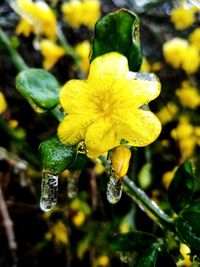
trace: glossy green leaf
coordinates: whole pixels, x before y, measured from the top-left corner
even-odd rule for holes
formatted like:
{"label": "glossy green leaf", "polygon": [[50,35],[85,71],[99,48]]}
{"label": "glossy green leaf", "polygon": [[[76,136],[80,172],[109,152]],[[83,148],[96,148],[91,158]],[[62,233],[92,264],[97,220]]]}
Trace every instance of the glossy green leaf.
{"label": "glossy green leaf", "polygon": [[51,109],[56,106],[59,102],[59,89],[60,91],[59,85],[55,77],[48,72],[44,70],[40,69],[30,69],[20,72],[16,79],[16,86],[18,90],[22,95],[29,103],[36,112],[44,112],[47,110]]}
{"label": "glossy green leaf", "polygon": [[46,140],[40,144],[39,151],[42,162],[42,166],[45,170],[55,174],[59,174],[71,164],[75,160],[76,156],[76,151],[73,146],[67,146],[61,143],[57,136],[54,136],[47,140]]}
{"label": "glossy green leaf", "polygon": [[156,237],[155,237],[152,235],[144,232],[138,231],[134,231],[124,234],[116,235],[118,236],[114,237],[111,243],[111,247],[114,252],[131,252],[135,251],[138,252],[143,251],[149,248],[155,241],[156,243]]}
{"label": "glossy green leaf", "polygon": [[182,242],[186,243],[190,248],[200,251],[200,200],[195,200],[181,212],[177,218],[175,223],[177,231],[178,234]]}
{"label": "glossy green leaf", "polygon": [[169,201],[174,211],[178,213],[179,212],[188,204],[189,204],[192,198],[194,189],[194,176],[191,162],[188,160],[181,164],[177,170],[173,179],[170,185],[168,193]]}
{"label": "glossy green leaf", "polygon": [[115,51],[120,53],[127,57],[130,70],[133,71],[139,71],[142,61],[142,55],[140,46],[139,35],[139,19],[136,14],[124,9],[122,9],[114,13],[111,13],[105,16],[98,21],[95,26],[94,38],[92,46],[92,50],[91,61],[97,57],[107,53]]}
{"label": "glossy green leaf", "polygon": [[67,146],[60,142],[60,141],[57,136],[54,136],[47,140],[46,140],[40,144],[39,151],[42,163],[42,166],[45,170],[55,174],[60,174],[63,170],[67,169],[74,170],[80,170],[84,168],[88,162],[89,160],[86,155],[82,154],[77,154],[77,149],[73,146]]}
{"label": "glossy green leaf", "polygon": [[138,255],[136,263],[135,262],[134,267],[153,267],[155,266],[158,252],[158,244],[156,243],[154,243],[150,248],[143,252]]}

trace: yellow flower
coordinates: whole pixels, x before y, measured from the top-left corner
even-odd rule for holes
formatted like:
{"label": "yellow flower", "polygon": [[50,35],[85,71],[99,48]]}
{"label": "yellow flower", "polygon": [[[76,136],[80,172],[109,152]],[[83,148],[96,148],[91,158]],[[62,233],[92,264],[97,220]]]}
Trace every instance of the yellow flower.
{"label": "yellow flower", "polygon": [[83,213],[85,212],[78,210],[80,211],[77,211],[75,215],[72,217],[72,221],[75,226],[79,227],[85,222],[86,218],[85,214]]}
{"label": "yellow flower", "polygon": [[83,42],[78,44],[77,46],[76,44],[75,50],[78,55],[80,58],[82,71],[86,74],[88,73],[89,67],[89,63],[90,47],[90,42],[86,40],[84,41]]}
{"label": "yellow flower", "polygon": [[191,267],[189,266],[191,266],[190,255],[189,255],[191,252],[190,248],[185,244],[181,243],[180,248],[180,252],[184,259],[185,260],[178,260],[180,261],[176,264],[179,266]]}
{"label": "yellow flower", "polygon": [[160,83],[156,80],[146,80],[138,79],[136,74],[129,72],[127,58],[115,52],[112,52],[99,57],[92,61],[88,78],[87,80],[72,80],[66,83],[61,91],[60,97],[61,105],[67,114],[64,119],[60,124],[58,128],[58,136],[63,143],[74,145],[82,141],[85,141],[88,157],[95,158],[120,144],[122,139],[126,140],[129,145],[136,146],[145,146],[153,142],[159,136],[161,129],[160,122],[152,112],[143,110],[141,106],[149,102],[158,96],[160,92]]}
{"label": "yellow flower", "polygon": [[115,147],[113,150],[111,161],[112,167],[114,171],[116,176],[119,178],[121,178],[125,176],[129,168],[129,166],[131,155],[131,150],[126,147],[122,145]]}
{"label": "yellow flower", "polygon": [[195,21],[195,13],[193,8],[190,8],[186,9],[183,7],[179,7],[173,10],[172,9],[171,18],[171,22],[174,23],[176,29],[178,30],[182,30],[187,28],[191,26]]}
{"label": "yellow flower", "polygon": [[189,45],[183,58],[182,68],[189,74],[192,74],[196,72],[199,68],[200,60],[199,56],[199,52],[197,48],[195,46],[191,45]]}
{"label": "yellow flower", "polygon": [[190,42],[199,49],[200,49],[200,28],[198,28],[194,30],[191,34],[189,38]]}
{"label": "yellow flower", "polygon": [[108,266],[109,262],[109,260],[108,256],[104,255],[103,255],[99,257],[98,257],[96,262],[96,266],[102,266],[103,267]]}
{"label": "yellow flower", "polygon": [[0,114],[4,112],[7,108],[7,104],[4,96],[0,91]]}
{"label": "yellow flower", "polygon": [[31,33],[34,33],[34,25],[29,23],[27,20],[23,19],[22,18],[16,28],[16,34],[19,35],[24,35],[25,37],[29,37]]}
{"label": "yellow flower", "polygon": [[93,28],[97,20],[99,19],[101,15],[100,6],[100,1],[98,0],[85,0],[79,1],[81,0],[70,0],[70,1],[63,4],[61,8],[64,15],[65,20],[71,27],[76,28],[81,27],[79,26],[83,25],[91,29]]}
{"label": "yellow flower", "polygon": [[180,88],[176,90],[176,94],[178,97],[181,103],[184,107],[188,107],[193,109],[197,108],[200,104],[200,96],[198,92],[197,88],[193,87],[190,83],[189,81],[184,81],[182,84],[181,88]]}
{"label": "yellow flower", "polygon": [[51,69],[57,62],[65,53],[64,49],[56,44],[54,42],[47,39],[45,39],[41,41],[40,46],[41,52],[44,58],[43,65],[44,69],[47,70]]}
{"label": "yellow flower", "polygon": [[179,38],[173,38],[173,39],[164,43],[163,48],[163,52],[166,62],[175,68],[180,68],[181,66],[185,55],[188,47],[188,43],[186,40]]}
{"label": "yellow flower", "polygon": [[177,169],[177,167],[174,168],[170,171],[164,173],[162,177],[162,183],[166,189],[168,189],[171,182],[174,177],[174,175]]}
{"label": "yellow flower", "polygon": [[141,64],[140,71],[143,72],[150,72],[151,68],[151,66],[146,57],[143,57],[142,62],[142,66]]}
{"label": "yellow flower", "polygon": [[58,221],[50,230],[51,235],[55,238],[54,239],[57,243],[61,243],[67,245],[68,243],[68,232],[67,228],[63,222],[62,221]]}
{"label": "yellow flower", "polygon": [[[18,0],[12,4],[13,8],[26,22],[26,25],[28,22],[30,28],[34,26],[34,33],[37,34],[43,34],[48,38],[52,40],[56,40],[56,18],[53,12],[49,6],[43,1],[32,2],[32,0]],[[18,26],[18,31],[19,31],[27,27],[24,22],[19,22],[21,23]],[[19,30],[20,26],[22,28]],[[28,29],[25,30],[28,32]],[[21,26],[20,25],[22,23],[23,23]],[[24,29],[23,32],[25,31]]]}
{"label": "yellow flower", "polygon": [[165,105],[167,106],[165,106],[156,114],[160,120],[163,125],[164,125],[169,122],[173,120],[173,119],[176,115],[178,111],[178,108],[174,103],[170,102]]}
{"label": "yellow flower", "polygon": [[181,154],[181,159],[184,160],[192,156],[193,156],[195,147],[197,143],[197,139],[195,133],[195,128],[190,123],[188,119],[188,118],[183,116],[183,117],[180,118],[180,121],[177,127],[171,131],[171,135],[178,143],[180,148]]}

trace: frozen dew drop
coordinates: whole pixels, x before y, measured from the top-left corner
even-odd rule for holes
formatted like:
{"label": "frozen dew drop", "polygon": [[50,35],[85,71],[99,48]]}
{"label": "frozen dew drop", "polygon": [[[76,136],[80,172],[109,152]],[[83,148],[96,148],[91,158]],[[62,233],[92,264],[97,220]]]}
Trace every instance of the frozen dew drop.
{"label": "frozen dew drop", "polygon": [[78,193],[78,182],[80,174],[80,171],[75,171],[71,172],[71,173],[68,178],[67,190],[67,194],[68,198],[72,199],[76,197]]}
{"label": "frozen dew drop", "polygon": [[43,171],[42,174],[41,194],[40,202],[40,206],[43,211],[48,211],[52,209],[57,203],[58,187],[58,175],[52,174],[45,171]]}
{"label": "frozen dew drop", "polygon": [[113,204],[117,203],[120,199],[122,194],[122,181],[123,181],[122,179],[117,177],[113,175],[112,175],[109,180],[107,186],[107,199],[109,202],[109,203]]}

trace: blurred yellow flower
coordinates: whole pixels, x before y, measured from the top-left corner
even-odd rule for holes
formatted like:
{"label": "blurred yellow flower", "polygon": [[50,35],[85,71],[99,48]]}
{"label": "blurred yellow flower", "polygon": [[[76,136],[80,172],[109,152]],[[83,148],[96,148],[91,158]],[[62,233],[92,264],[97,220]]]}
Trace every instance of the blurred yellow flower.
{"label": "blurred yellow flower", "polygon": [[175,28],[178,30],[182,30],[187,28],[191,26],[195,21],[195,12],[193,8],[189,8],[187,9],[183,7],[179,6],[181,7],[175,8],[177,9],[172,10],[171,17],[171,22],[174,23]]}
{"label": "blurred yellow flower", "polygon": [[64,15],[65,20],[71,27],[76,28],[81,27],[79,26],[83,25],[91,29],[93,29],[94,26],[97,20],[100,18],[101,14],[100,5],[100,1],[98,0],[71,0],[68,2],[63,3],[62,7],[61,8]]}
{"label": "blurred yellow flower", "polygon": [[11,119],[10,121],[9,119],[8,125],[9,123],[10,127],[14,128],[14,129],[18,127],[19,123],[17,120]]}
{"label": "blurred yellow flower", "polygon": [[178,107],[172,102],[168,102],[160,111],[156,113],[157,117],[158,117],[162,124],[163,125],[164,125],[169,122],[173,120],[175,117],[178,111]]}
{"label": "blurred yellow flower", "polygon": [[142,62],[142,66],[141,64],[140,71],[143,72],[150,72],[151,68],[151,66],[149,62],[146,57],[143,57]]}
{"label": "blurred yellow flower", "polygon": [[162,177],[162,183],[165,188],[168,189],[171,182],[174,177],[174,175],[177,169],[177,167],[174,168],[170,171],[164,173]]}
{"label": "blurred yellow flower", "polygon": [[161,70],[162,66],[162,63],[158,61],[156,62],[154,62],[151,67],[151,71],[153,72],[157,72]]}
{"label": "blurred yellow flower", "polygon": [[96,159],[93,161],[95,165],[94,168],[94,172],[98,175],[100,175],[104,173],[105,172],[105,168],[102,164],[101,160],[97,158],[98,159]]}
{"label": "blurred yellow flower", "polygon": [[109,265],[109,260],[108,256],[104,255],[103,255],[99,257],[98,257],[96,261],[95,266],[100,266],[104,267]]}
{"label": "blurred yellow flower", "polygon": [[86,217],[83,211],[80,210],[78,211],[73,215],[72,220],[73,224],[78,227],[80,227],[85,221]]}
{"label": "blurred yellow flower", "polygon": [[182,161],[193,156],[195,147],[197,143],[197,138],[195,134],[195,129],[193,125],[191,125],[187,117],[182,116],[177,127],[171,131],[171,135],[178,143],[180,149],[181,155],[181,159]]}
{"label": "blurred yellow flower", "polygon": [[177,95],[181,103],[184,107],[188,107],[192,109],[193,109],[197,108],[200,104],[200,96],[198,92],[197,88],[193,87],[189,81],[185,81],[183,82],[182,83],[181,88],[177,89],[176,91],[176,95]]}
{"label": "blurred yellow flower", "polygon": [[166,62],[171,65],[175,68],[180,68],[181,66],[185,55],[188,47],[188,43],[186,40],[179,38],[174,38],[164,43],[163,48],[163,52]]}
{"label": "blurred yellow flower", "polygon": [[2,92],[0,92],[0,114],[4,112],[7,108],[7,104],[4,96]]}
{"label": "blurred yellow flower", "polygon": [[44,69],[47,70],[51,69],[57,62],[65,53],[65,49],[59,46],[55,43],[54,42],[47,39],[45,39],[40,42],[40,49],[43,56],[44,57],[43,66]]}
{"label": "blurred yellow flower", "polygon": [[186,40],[179,38],[173,38],[173,39],[164,43],[163,48],[163,52],[166,62],[175,68],[182,68],[189,74],[195,73],[198,69],[200,64],[199,52],[197,48],[193,45],[188,45],[190,44]]}
{"label": "blurred yellow flower", "polygon": [[188,74],[191,74],[195,73],[199,69],[200,61],[199,53],[198,48],[192,45],[189,45],[183,58],[182,67]]}
{"label": "blurred yellow flower", "polygon": [[34,25],[29,23],[27,20],[23,19],[21,19],[16,28],[16,34],[18,35],[22,35],[26,37],[29,37],[31,33],[34,33]]}
{"label": "blurred yellow flower", "polygon": [[56,18],[54,13],[48,5],[43,1],[32,2],[32,0],[15,0],[17,1],[13,1],[12,6],[15,11],[22,17],[23,21],[20,21],[19,25],[17,26],[17,30],[18,34],[23,33],[26,37],[26,35],[30,34],[30,30],[34,31],[34,33],[39,35],[43,34],[44,35],[48,38],[52,40],[56,40],[56,29],[57,25]]}
{"label": "blurred yellow flower", "polygon": [[65,245],[67,245],[69,240],[68,237],[68,232],[67,228],[63,222],[61,221],[59,221],[51,227],[49,232],[47,233],[46,238],[47,239],[52,239],[57,243],[61,243]]}
{"label": "blurred yellow flower", "polygon": [[191,251],[189,247],[185,244],[181,243],[180,248],[180,252],[184,259],[185,260],[179,260],[177,264],[177,266],[182,266],[189,267],[191,266],[190,255]]}
{"label": "blurred yellow flower", "polygon": [[75,50],[77,54],[80,58],[81,65],[82,71],[85,73],[83,74],[87,74],[89,69],[89,63],[90,47],[90,42],[87,40],[83,41],[83,42],[78,44],[77,46],[76,44]]}
{"label": "blurred yellow flower", "polygon": [[146,104],[158,96],[160,92],[160,83],[156,80],[146,80],[138,79],[134,73],[129,72],[127,58],[115,52],[112,52],[99,57],[92,61],[88,78],[88,80],[72,80],[66,83],[62,89],[60,95],[61,105],[67,114],[64,119],[60,124],[58,128],[58,136],[63,143],[74,145],[82,141],[85,141],[88,157],[92,158],[96,158],[111,149],[119,145],[124,138],[130,146],[145,146],[156,140],[161,130],[161,125],[158,119],[152,112],[141,109],[142,104]]}
{"label": "blurred yellow flower", "polygon": [[192,44],[193,45],[199,49],[200,49],[200,28],[196,28],[190,35],[189,39]]}

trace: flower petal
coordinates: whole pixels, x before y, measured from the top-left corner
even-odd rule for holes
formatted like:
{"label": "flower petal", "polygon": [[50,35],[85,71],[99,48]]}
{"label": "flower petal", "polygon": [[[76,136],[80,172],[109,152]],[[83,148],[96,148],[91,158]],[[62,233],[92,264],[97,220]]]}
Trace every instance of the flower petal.
{"label": "flower petal", "polygon": [[119,125],[117,127],[118,134],[120,135],[121,139],[125,139],[130,145],[139,147],[148,145],[157,139],[161,131],[161,124],[157,117],[151,112],[149,111],[140,110],[133,111],[135,112],[123,114],[123,117],[121,117]]}
{"label": "flower petal", "polygon": [[116,79],[120,80],[121,79],[126,79],[128,71],[129,71],[128,66],[128,62],[126,58],[122,55],[118,53],[114,52],[113,52],[106,54],[97,58],[93,60],[90,66],[90,70],[88,78],[90,82],[94,81],[95,83],[99,80],[100,80],[105,84],[112,84]]}
{"label": "flower petal", "polygon": [[64,119],[59,125],[58,130],[58,136],[62,143],[66,144],[74,145],[84,140],[85,134],[87,130],[87,129],[92,122],[91,118],[85,116],[79,115],[66,115]]}
{"label": "flower petal", "polygon": [[109,120],[101,119],[89,127],[86,133],[85,140],[88,152],[88,157],[92,158],[96,158],[114,147],[118,146],[120,144],[120,140],[117,136],[115,129],[113,125]]}
{"label": "flower petal", "polygon": [[[139,107],[144,104],[148,103],[152,100],[156,98],[160,93],[161,87],[160,82],[155,77],[155,75],[145,73],[147,74],[142,73],[142,75],[138,75],[134,73],[129,72],[128,75],[127,87],[129,87],[131,92],[130,95],[131,96],[132,96],[134,103],[133,105]],[[146,80],[144,75],[148,75],[148,76]],[[152,79],[151,80],[151,75],[152,75]]]}
{"label": "flower petal", "polygon": [[60,101],[62,106],[65,111],[65,112],[70,113],[77,114],[90,113],[91,109],[92,103],[88,102],[87,93],[88,85],[86,81],[82,80],[70,80],[65,84],[61,90],[60,95]]}

